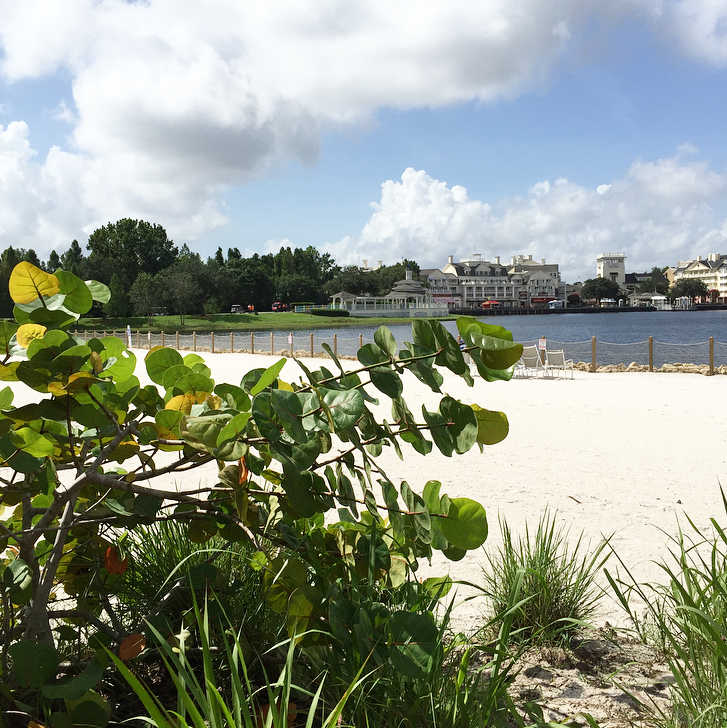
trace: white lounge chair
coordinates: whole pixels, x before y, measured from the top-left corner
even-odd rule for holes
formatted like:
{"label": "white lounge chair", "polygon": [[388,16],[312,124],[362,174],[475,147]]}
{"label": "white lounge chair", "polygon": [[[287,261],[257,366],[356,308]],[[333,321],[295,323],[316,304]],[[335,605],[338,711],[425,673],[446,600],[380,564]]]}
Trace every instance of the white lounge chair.
{"label": "white lounge chair", "polygon": [[548,373],[541,359],[540,352],[536,346],[524,346],[522,355],[516,366],[515,373],[522,377],[537,376],[544,376]]}
{"label": "white lounge chair", "polygon": [[574,378],[574,364],[573,360],[565,358],[564,350],[549,350],[546,355],[546,367],[549,373],[556,375],[561,372],[565,378],[570,371],[570,378]]}

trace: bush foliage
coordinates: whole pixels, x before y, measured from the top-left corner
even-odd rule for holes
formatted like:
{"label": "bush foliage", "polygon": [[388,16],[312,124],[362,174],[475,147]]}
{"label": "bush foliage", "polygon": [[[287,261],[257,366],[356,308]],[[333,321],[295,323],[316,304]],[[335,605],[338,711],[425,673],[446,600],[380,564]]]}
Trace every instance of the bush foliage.
{"label": "bush foliage", "polygon": [[[334,640],[376,664],[392,664],[402,675],[423,675],[438,645],[431,614],[386,603],[384,589],[404,584],[421,559],[440,551],[453,560],[482,545],[487,536],[486,512],[475,500],[442,494],[440,483],[431,480],[419,491],[388,476],[375,460],[386,445],[401,455],[406,446],[425,456],[435,447],[447,457],[502,440],[507,433],[506,416],[442,394],[443,368],[474,384],[458,342],[436,321],[414,320],[411,341],[400,348],[385,326],[358,353],[359,366],[347,373],[330,350],[332,369],[302,370],[298,384],[280,378],[285,360],[246,373],[238,383],[215,382],[201,357],[158,346],[147,354],[143,365],[152,384],[144,385],[136,375],[136,357],[118,337],[96,338],[84,343],[68,330],[95,302],[108,303],[108,288],[61,270],[52,275],[24,261],[15,268],[9,281],[16,322],[0,323],[0,378],[25,384],[35,393],[31,403],[15,407],[10,386],[0,392],[1,513],[0,518],[0,584],[3,608],[2,680],[10,687],[1,694],[3,709],[37,721],[55,713],[54,725],[104,724],[112,710],[94,689],[104,674],[106,647],[128,662],[159,634],[168,639],[179,639],[151,620],[158,608],[122,616],[117,611],[131,551],[125,546],[129,531],[165,520],[183,524],[186,538],[197,545],[243,542],[250,546],[249,564],[260,573],[268,607],[285,618],[289,635],[320,644]],[[505,329],[462,317],[457,326],[480,376],[487,381],[510,378],[523,349]],[[404,401],[403,373],[408,370],[439,396],[439,405],[416,416]],[[177,491],[173,477],[209,463],[216,463],[218,476],[190,491]],[[195,576],[202,585],[229,586],[227,574],[210,559],[196,566]],[[391,419],[379,421],[370,406],[383,396],[391,402]],[[84,660],[81,672],[59,666],[71,652]],[[428,584],[436,595],[443,594],[442,579]]]}

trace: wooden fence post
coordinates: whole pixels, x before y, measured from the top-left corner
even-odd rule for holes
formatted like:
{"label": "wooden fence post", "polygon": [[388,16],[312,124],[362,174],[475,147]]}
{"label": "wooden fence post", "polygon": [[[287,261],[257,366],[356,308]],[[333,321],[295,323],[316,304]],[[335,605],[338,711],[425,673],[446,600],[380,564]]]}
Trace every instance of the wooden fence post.
{"label": "wooden fence post", "polygon": [[255,333],[251,331],[251,353],[255,355]]}
{"label": "wooden fence post", "polygon": [[714,375],[714,337],[710,337],[709,342],[709,372],[710,376]]}
{"label": "wooden fence post", "polygon": [[334,347],[333,346],[334,353],[337,357],[338,353],[337,348],[337,334],[334,333],[333,339]]}
{"label": "wooden fence post", "polygon": [[363,344],[363,338],[362,334],[359,334],[359,349],[362,348]]}
{"label": "wooden fence post", "polygon": [[163,329],[161,332],[161,344],[163,348],[165,345],[165,333]]}
{"label": "wooden fence post", "polygon": [[273,355],[274,353],[274,334],[271,330],[270,337],[270,354]]}
{"label": "wooden fence post", "polygon": [[311,331],[310,338],[310,354],[312,358],[314,355],[314,335]]}
{"label": "wooden fence post", "polygon": [[176,349],[179,350],[180,348],[180,338],[179,331],[176,331]]}
{"label": "wooden fence post", "polygon": [[215,353],[215,338],[214,331],[211,331],[211,352],[214,353]]}
{"label": "wooden fence post", "polygon": [[148,340],[148,349],[151,350],[152,348],[152,334],[151,330],[148,330],[147,338]]}
{"label": "wooden fence post", "polygon": [[648,352],[649,358],[648,371],[653,373],[653,337],[649,335],[648,344]]}
{"label": "wooden fence post", "polygon": [[193,345],[193,351],[196,352],[197,350],[196,335],[196,331],[193,331],[192,335]]}
{"label": "wooden fence post", "polygon": [[233,353],[234,353],[234,332],[230,332],[230,352]]}
{"label": "wooden fence post", "polygon": [[293,340],[294,342],[292,331],[289,337],[289,350],[290,356],[292,359],[294,350],[294,345]]}
{"label": "wooden fence post", "polygon": [[597,367],[596,344],[596,338],[594,335],[592,338],[592,353],[591,372],[595,374]]}
{"label": "wooden fence post", "polygon": [[137,329],[136,334],[136,348],[140,348],[140,330]]}

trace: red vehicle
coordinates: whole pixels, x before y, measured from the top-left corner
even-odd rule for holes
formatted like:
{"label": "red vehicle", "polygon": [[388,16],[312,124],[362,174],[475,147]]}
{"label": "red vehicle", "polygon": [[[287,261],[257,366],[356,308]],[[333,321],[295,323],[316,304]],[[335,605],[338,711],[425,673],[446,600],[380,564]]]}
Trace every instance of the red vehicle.
{"label": "red vehicle", "polygon": [[288,309],[288,308],[287,304],[277,301],[272,304],[272,311],[284,311]]}

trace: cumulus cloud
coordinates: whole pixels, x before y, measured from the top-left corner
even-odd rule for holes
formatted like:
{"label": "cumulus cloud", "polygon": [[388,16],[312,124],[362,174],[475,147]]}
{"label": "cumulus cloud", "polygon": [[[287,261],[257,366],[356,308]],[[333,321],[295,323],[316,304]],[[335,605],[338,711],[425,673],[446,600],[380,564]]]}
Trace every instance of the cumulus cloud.
{"label": "cumulus cloud", "polygon": [[[117,216],[146,216],[159,220],[179,239],[190,239],[226,222],[218,201],[229,186],[246,183],[293,159],[315,164],[322,128],[365,122],[381,107],[409,108],[512,98],[541,84],[563,52],[578,40],[580,27],[592,16],[611,16],[634,9],[678,33],[687,51],[718,64],[727,63],[723,25],[726,4],[717,0],[617,0],[612,4],[587,0],[565,0],[555,3],[538,0],[454,0],[445,4],[434,0],[335,0],[274,0],[242,3],[237,0],[31,0],[0,0],[0,74],[10,84],[60,73],[72,79],[73,99],[58,106],[55,113],[72,125],[67,147],[32,154],[27,130],[10,134],[20,156],[2,154],[0,176],[20,200],[10,215],[56,235],[49,246]],[[464,215],[485,214],[473,204]],[[0,245],[15,242],[3,236]]]}
{"label": "cumulus cloud", "polygon": [[400,180],[383,183],[381,201],[373,204],[374,212],[358,238],[348,237],[327,248],[337,260],[360,264],[361,259],[383,259],[390,264],[404,257],[414,258],[422,267],[442,267],[450,254],[457,260],[475,251],[492,260],[498,255],[504,263],[516,254],[531,254],[535,258],[560,263],[561,272],[571,281],[595,276],[595,257],[602,252],[626,252],[628,270],[648,270],[712,252],[727,252],[727,220],[720,218],[712,207],[727,197],[727,175],[714,172],[705,161],[685,158],[690,150],[682,149],[674,157],[651,162],[636,160],[621,179],[590,189],[562,178],[533,184],[527,196],[501,200],[493,205],[469,198],[466,189],[433,179],[422,170],[406,169]]}
{"label": "cumulus cloud", "polygon": [[[231,185],[243,184],[294,158],[310,165],[318,159],[321,128],[364,122],[381,106],[406,108],[510,97],[536,86],[569,41],[571,30],[581,22],[593,0],[565,0],[557,5],[534,0],[437,3],[432,0],[407,0],[394,4],[380,0],[321,3],[316,0],[275,0],[265,3],[240,3],[235,0],[145,0],[69,0],[61,4],[48,0],[0,0],[0,75],[11,84],[59,73],[72,77],[73,100],[60,102],[54,113],[72,125],[68,147],[34,155],[27,149],[28,133],[23,136],[26,153],[14,171],[5,170],[4,177],[15,179],[18,195],[25,189],[26,230],[45,225],[67,241],[70,223],[89,229],[116,216],[151,214],[181,239],[189,239],[225,222],[218,203],[221,193]],[[53,186],[62,199],[52,199]],[[45,179],[45,194],[37,192]]]}

